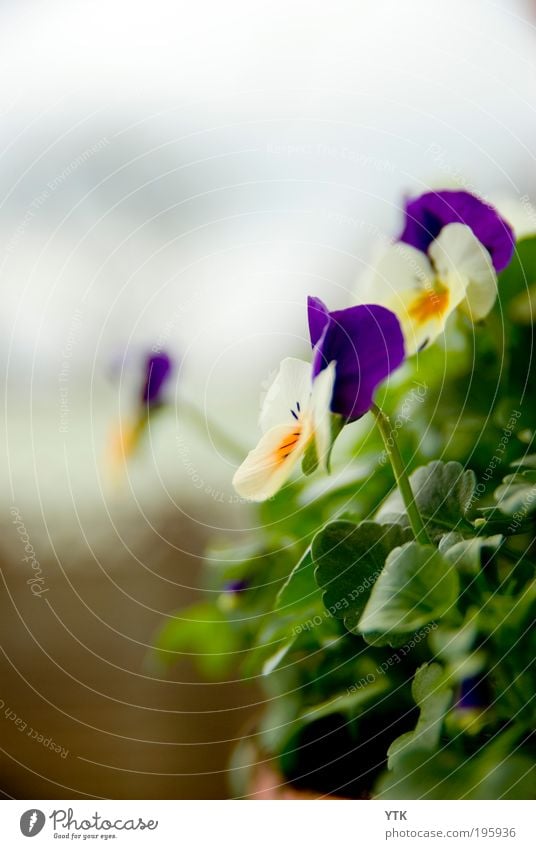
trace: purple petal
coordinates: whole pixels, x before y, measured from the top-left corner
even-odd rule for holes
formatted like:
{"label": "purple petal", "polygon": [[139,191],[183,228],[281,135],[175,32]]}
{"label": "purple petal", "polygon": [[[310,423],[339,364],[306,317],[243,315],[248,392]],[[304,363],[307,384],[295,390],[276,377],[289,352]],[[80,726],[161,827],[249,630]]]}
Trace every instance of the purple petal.
{"label": "purple petal", "polygon": [[426,193],[408,202],[405,209],[405,225],[399,241],[404,242],[426,253],[431,242],[435,240],[445,225],[452,223],[461,223],[471,228],[476,237],[490,253],[495,270],[500,271],[507,266],[511,259],[514,250],[515,240],[511,227],[498,213],[495,209],[475,196],[465,191],[442,190],[444,191]]}
{"label": "purple petal", "polygon": [[249,582],[244,579],[236,579],[227,582],[224,586],[223,592],[231,594],[237,594],[245,591],[249,586]]}
{"label": "purple petal", "polygon": [[147,358],[145,368],[145,380],[141,394],[141,403],[145,406],[154,406],[162,401],[162,393],[172,368],[172,359],[164,352],[156,354],[152,354]]}
{"label": "purple petal", "polygon": [[460,688],[457,706],[462,709],[482,708],[489,704],[489,694],[487,690],[486,682],[482,679],[478,677],[471,677],[462,680]]}
{"label": "purple petal", "polygon": [[404,343],[399,321],[393,312],[377,305],[361,305],[330,313],[322,335],[315,346],[313,362],[313,378],[332,361],[336,361],[336,374],[331,409],[349,421],[356,420],[370,409],[377,386],[404,361]]}
{"label": "purple petal", "polygon": [[323,333],[326,325],[329,320],[329,312],[322,300],[316,297],[308,296],[308,322],[312,348],[316,345]]}

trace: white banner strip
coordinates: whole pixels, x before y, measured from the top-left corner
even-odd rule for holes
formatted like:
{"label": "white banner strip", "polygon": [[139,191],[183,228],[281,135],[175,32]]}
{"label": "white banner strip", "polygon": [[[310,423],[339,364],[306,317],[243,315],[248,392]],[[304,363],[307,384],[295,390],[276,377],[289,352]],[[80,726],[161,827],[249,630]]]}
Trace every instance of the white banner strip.
{"label": "white banner strip", "polygon": [[[532,849],[536,844],[533,820],[534,806],[529,802],[505,801],[407,801],[388,802],[372,801],[305,801],[299,802],[275,801],[67,801],[4,801],[0,804],[1,846],[10,847],[27,846],[42,847],[66,845],[67,841],[81,845],[95,845],[165,847],[213,847],[235,849],[284,849],[288,847],[327,846],[341,843],[356,849],[395,846],[413,849],[432,847],[459,849],[482,846],[505,847],[512,849]],[[33,837],[36,844],[28,844]]]}

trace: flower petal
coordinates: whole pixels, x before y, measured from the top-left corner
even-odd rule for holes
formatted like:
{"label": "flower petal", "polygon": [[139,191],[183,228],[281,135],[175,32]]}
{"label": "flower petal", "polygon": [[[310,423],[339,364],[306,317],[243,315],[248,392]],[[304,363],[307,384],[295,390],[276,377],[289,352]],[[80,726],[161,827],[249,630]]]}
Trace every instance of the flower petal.
{"label": "flower petal", "polygon": [[465,191],[442,190],[442,191],[426,193],[408,202],[405,211],[406,219],[404,229],[398,240],[425,252],[447,224],[460,223],[469,227],[477,238],[489,252],[495,270],[500,271],[510,262],[513,252],[515,241],[512,228],[498,213],[495,209],[477,197]]}
{"label": "flower petal", "polygon": [[153,406],[161,402],[163,389],[170,375],[172,367],[172,362],[170,357],[166,354],[162,352],[148,356],[145,365],[145,378],[140,397],[141,402],[143,406]]}
{"label": "flower petal", "polygon": [[435,284],[416,293],[404,293],[393,306],[401,325],[405,341],[406,356],[411,356],[426,347],[438,338],[445,328],[448,318],[458,303],[453,301],[448,286]]}
{"label": "flower petal", "polygon": [[233,485],[239,495],[254,501],[263,501],[273,496],[287,480],[302,456],[312,434],[310,417],[305,417],[303,423],[291,425],[277,425],[264,434],[256,447],[248,455],[233,477]]}
{"label": "flower petal", "polygon": [[281,363],[278,373],[268,390],[264,399],[259,420],[260,426],[263,434],[277,425],[286,424],[296,424],[302,413],[309,407],[312,388],[311,364],[296,358],[286,358]]}
{"label": "flower petal", "polygon": [[393,306],[402,293],[411,292],[416,294],[424,288],[429,288],[435,277],[434,271],[427,255],[409,245],[398,243],[390,246],[379,256],[371,270],[360,283],[357,298],[358,304],[377,303],[387,308],[397,310]]}
{"label": "flower petal", "polygon": [[315,348],[312,373],[315,377],[332,362],[336,361],[336,374],[331,409],[350,421],[359,418],[370,409],[376,387],[404,361],[404,342],[399,322],[394,313],[378,305],[362,305],[329,313],[329,320]]}
{"label": "flower petal", "polygon": [[331,405],[336,375],[336,363],[332,362],[320,372],[314,380],[311,401],[311,408],[315,440],[316,453],[319,467],[325,471],[332,443],[331,424]]}
{"label": "flower petal", "polygon": [[316,345],[320,338],[329,320],[329,310],[319,297],[309,296],[307,301],[308,311],[308,322],[312,348]]}
{"label": "flower petal", "polygon": [[440,236],[429,247],[429,254],[433,261],[440,280],[450,289],[452,306],[460,305],[473,321],[482,320],[494,306],[497,294],[497,279],[489,252],[478,240],[470,228],[460,224],[451,224],[442,229]]}
{"label": "flower petal", "polygon": [[[390,247],[377,262],[370,283],[368,294],[370,299],[381,304],[395,313],[401,324],[405,342],[406,356],[411,356],[436,339],[444,330],[448,317],[465,295],[466,280],[460,290],[458,277],[445,275],[445,280],[438,280],[437,270],[432,264],[428,256],[410,245],[399,243]],[[472,232],[461,225],[449,225],[441,233],[448,232],[450,227],[462,227],[463,231]],[[439,239],[432,245],[441,244]],[[437,253],[442,256],[438,248]],[[433,253],[430,247],[429,254]]]}

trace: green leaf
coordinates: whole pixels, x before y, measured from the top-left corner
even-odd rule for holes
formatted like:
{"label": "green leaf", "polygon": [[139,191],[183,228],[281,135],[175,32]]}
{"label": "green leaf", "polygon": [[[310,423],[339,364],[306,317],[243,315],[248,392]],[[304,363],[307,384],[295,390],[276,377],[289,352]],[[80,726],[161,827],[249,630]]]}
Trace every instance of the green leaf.
{"label": "green leaf", "polygon": [[311,439],[306,448],[302,461],[302,471],[304,475],[308,476],[314,473],[318,467],[319,463],[316,448],[316,443],[314,439]]}
{"label": "green leaf", "polygon": [[[462,465],[455,461],[444,462],[434,461],[425,466],[418,468],[409,478],[416,503],[426,524],[429,535],[436,538],[444,534],[446,530],[473,530],[468,515],[471,505],[471,500],[476,484],[476,479],[473,471],[464,469]],[[409,523],[400,494],[396,490],[384,503],[378,515],[381,519],[401,522],[406,528]]]}
{"label": "green leaf", "polygon": [[510,463],[510,467],[515,468],[529,469],[536,470],[536,454],[528,454],[516,460],[515,460]]}
{"label": "green leaf", "polygon": [[493,556],[498,550],[505,539],[502,535],[498,534],[490,537],[478,537],[471,539],[458,541],[448,547],[439,547],[448,562],[455,566],[461,571],[471,574],[478,574],[481,570],[485,568]]}
{"label": "green leaf", "polygon": [[[316,443],[313,438],[307,446],[302,462],[302,471],[304,475],[309,476],[318,468],[319,463],[316,448]],[[331,439],[327,458],[326,459],[326,466],[329,473],[330,470],[330,463],[331,455],[335,441],[346,423],[346,421],[341,415],[330,413],[330,423]]]}
{"label": "green leaf", "polygon": [[478,613],[479,628],[485,633],[498,636],[503,633],[507,635],[506,642],[511,645],[513,639],[517,644],[523,635],[529,633],[534,634],[533,622],[536,611],[536,579],[529,582],[518,596],[504,595],[496,593],[485,601]]}
{"label": "green leaf", "polygon": [[514,255],[510,263],[500,274],[498,291],[502,306],[506,308],[508,314],[515,322],[526,323],[530,320],[534,322],[534,305],[532,309],[532,315],[526,311],[520,310],[519,298],[527,297],[531,287],[536,281],[536,237],[530,236],[517,241]]}
{"label": "green leaf", "polygon": [[456,571],[439,551],[430,545],[423,546],[415,542],[410,542],[391,552],[371,594],[359,624],[359,631],[376,642],[379,635],[382,639],[412,633],[423,626],[444,616],[457,602],[459,581]]}
{"label": "green leaf", "polygon": [[358,714],[365,705],[389,689],[389,681],[384,677],[358,690],[349,692],[338,695],[316,705],[308,707],[300,714],[299,718],[305,722],[312,722],[326,716],[338,713],[352,717]]}
{"label": "green leaf", "polygon": [[434,752],[416,750],[401,754],[393,770],[385,773],[375,789],[374,798],[387,799],[533,799],[536,776],[536,764],[529,747],[517,748],[519,728],[511,728],[490,742],[472,757],[447,747]]}
{"label": "green leaf", "polygon": [[392,549],[406,541],[412,535],[397,525],[383,525],[367,521],[356,525],[352,522],[340,520],[329,524],[317,534],[312,543],[312,556],[315,566],[315,579],[318,585],[323,591],[323,602],[328,611],[335,617],[343,620],[347,630],[355,632],[373,586],[384,566],[387,556]]}
{"label": "green leaf", "polygon": [[491,761],[484,753],[481,757],[470,759],[449,750],[441,750],[432,754],[421,752],[411,753],[404,757],[396,771],[386,773],[375,790],[374,798],[381,799],[473,800],[506,799],[533,799],[536,776],[536,762],[526,755],[506,754],[503,759]]}
{"label": "green leaf", "polygon": [[436,629],[430,636],[430,643],[433,650],[442,659],[451,664],[456,664],[463,660],[470,654],[476,639],[478,632],[478,628],[474,617],[468,617],[461,627],[453,628],[442,626]]}
{"label": "green leaf", "polygon": [[536,512],[536,471],[529,470],[504,477],[502,485],[494,492],[498,507],[502,513],[511,516],[519,514],[516,518],[524,518]]}
{"label": "green leaf", "polygon": [[335,442],[337,438],[343,429],[346,423],[346,419],[340,415],[331,413],[331,442],[327,459],[327,469],[329,473],[331,470],[331,456]]}
{"label": "green leaf", "polygon": [[452,699],[452,691],[445,686],[444,672],[441,666],[436,663],[422,665],[417,670],[412,685],[412,694],[416,704],[420,709],[420,715],[414,730],[402,735],[393,742],[388,751],[388,769],[395,769],[401,758],[410,752],[422,750],[433,751],[439,743],[443,721]]}
{"label": "green leaf", "polygon": [[318,588],[314,576],[314,563],[309,548],[292,571],[287,580],[277,595],[274,609],[286,616],[295,612],[298,613],[316,606],[319,599]]}
{"label": "green leaf", "polygon": [[262,674],[266,676],[270,675],[274,670],[278,668],[294,645],[297,639],[297,635],[288,639],[288,640],[278,647],[276,651],[265,660],[262,666]]}

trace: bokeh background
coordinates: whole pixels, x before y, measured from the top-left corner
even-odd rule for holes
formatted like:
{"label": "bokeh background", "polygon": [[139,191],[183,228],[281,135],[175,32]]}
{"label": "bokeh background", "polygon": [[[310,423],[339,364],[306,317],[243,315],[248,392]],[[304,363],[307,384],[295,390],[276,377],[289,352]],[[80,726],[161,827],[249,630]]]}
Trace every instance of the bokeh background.
{"label": "bokeh background", "polygon": [[[245,449],[256,442],[259,393],[282,357],[306,352],[305,295],[314,292],[335,308],[346,304],[379,244],[398,231],[402,199],[431,187],[461,185],[494,201],[518,227],[535,228],[530,202],[536,195],[536,9],[524,0],[321,2],[171,2],[20,1],[0,3],[0,363],[4,409],[1,428],[0,792],[7,798],[223,798],[230,793],[225,771],[234,742],[253,719],[261,698],[254,683],[202,681],[190,656],[163,670],[150,655],[156,632],[177,609],[203,596],[202,555],[208,541],[249,538],[255,531],[255,516],[235,500],[230,482],[237,458],[220,430]],[[109,455],[110,433],[133,412],[144,355],[154,347],[168,350],[176,364],[166,407],[124,469],[116,469]],[[41,595],[32,594],[25,551],[12,517],[17,509],[42,572]],[[192,403],[202,412],[195,422],[186,414]]]}

